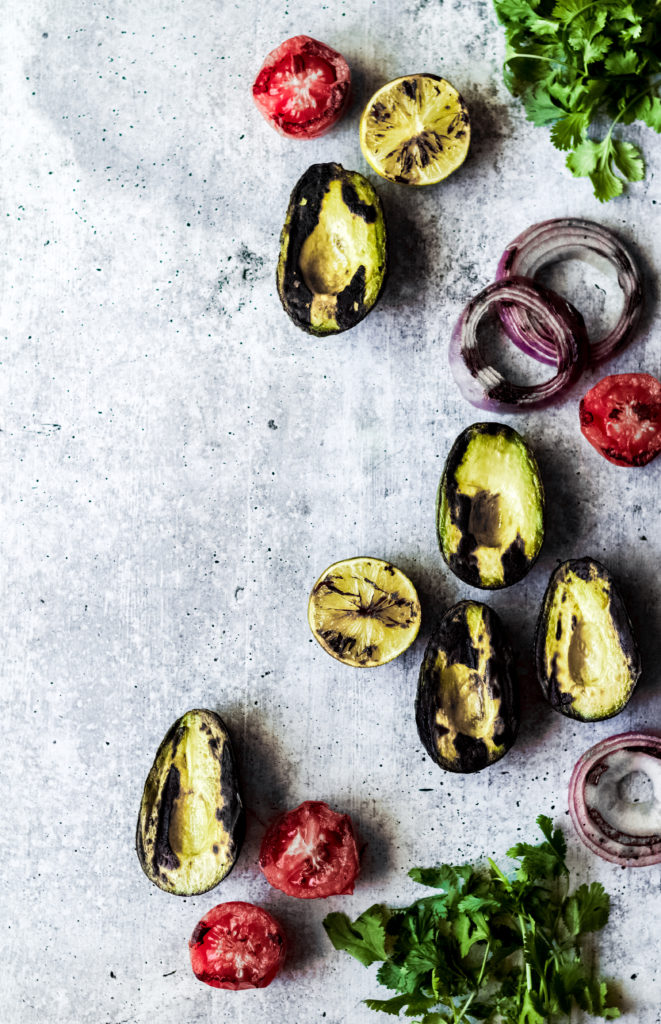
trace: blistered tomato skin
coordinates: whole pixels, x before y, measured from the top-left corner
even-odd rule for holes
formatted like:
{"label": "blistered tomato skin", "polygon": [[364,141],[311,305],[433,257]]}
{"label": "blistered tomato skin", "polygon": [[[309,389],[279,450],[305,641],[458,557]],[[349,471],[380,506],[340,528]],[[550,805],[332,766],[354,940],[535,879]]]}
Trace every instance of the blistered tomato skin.
{"label": "blistered tomato skin", "polygon": [[340,53],[309,36],[301,35],[288,39],[268,55],[253,85],[253,98],[264,118],[281,134],[291,138],[315,138],[324,134],[340,119],[348,105],[351,89],[350,67]]}
{"label": "blistered tomato skin", "polygon": [[610,462],[618,466],[637,467],[647,465],[661,450],[661,383],[652,375],[644,373],[608,375],[586,393],[580,404],[580,424],[582,433],[594,448]]}
{"label": "blistered tomato skin", "polygon": [[250,903],[237,901],[217,905],[199,921],[189,942],[192,969],[198,979],[212,987],[233,990],[263,988],[269,985],[280,969],[286,956],[286,939],[280,923],[263,909]]}
{"label": "blistered tomato skin", "polygon": [[353,893],[355,880],[360,868],[358,846],[350,816],[333,811],[326,803],[319,801],[306,801],[298,807],[279,816],[269,827],[262,841],[260,852],[260,867],[270,884],[291,896],[303,899],[325,898],[329,896]]}

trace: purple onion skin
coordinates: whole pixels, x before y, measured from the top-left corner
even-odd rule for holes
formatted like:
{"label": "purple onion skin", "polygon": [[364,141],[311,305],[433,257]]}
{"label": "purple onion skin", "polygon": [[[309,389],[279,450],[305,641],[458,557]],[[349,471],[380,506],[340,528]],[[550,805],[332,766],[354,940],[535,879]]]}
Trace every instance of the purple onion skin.
{"label": "purple onion skin", "polygon": [[[550,263],[574,256],[593,253],[609,262],[616,271],[619,285],[624,294],[624,306],[617,323],[604,337],[589,344],[589,363],[593,366],[605,361],[630,343],[635,333],[642,311],[642,281],[640,272],[630,252],[619,239],[606,228],[593,222],[576,218],[558,218],[532,225],[509,244],[500,259],[496,273],[496,281],[514,275],[534,279],[539,270]],[[516,307],[499,309],[499,317],[508,336],[517,346],[540,361],[551,365],[555,364],[554,346],[544,326],[534,317]]]}
{"label": "purple onion skin", "polygon": [[[538,408],[552,402],[579,377],[586,364],[588,348],[587,336],[582,317],[566,300],[544,287],[524,278],[511,277],[488,286],[465,307],[452,333],[449,349],[450,368],[464,398],[478,408],[488,411],[520,412],[532,407]],[[477,325],[490,308],[513,304],[521,305],[526,311],[549,324],[549,335],[554,338],[556,373],[551,380],[539,385],[524,386],[511,383],[483,359],[476,337]]]}
{"label": "purple onion skin", "polygon": [[611,829],[604,831],[598,820],[589,812],[585,798],[585,785],[591,774],[600,771],[600,765],[610,754],[622,750],[639,751],[661,758],[661,738],[650,734],[632,732],[615,735],[596,744],[583,754],[575,764],[569,784],[568,803],[571,820],[580,839],[589,850],[606,860],[621,867],[643,867],[661,863],[661,836],[632,837],[622,833],[616,836]]}

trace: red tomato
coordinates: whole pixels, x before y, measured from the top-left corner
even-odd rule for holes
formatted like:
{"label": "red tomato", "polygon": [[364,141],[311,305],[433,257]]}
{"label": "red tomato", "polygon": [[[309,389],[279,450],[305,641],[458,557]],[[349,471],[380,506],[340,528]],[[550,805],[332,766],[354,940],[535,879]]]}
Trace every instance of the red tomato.
{"label": "red tomato", "polygon": [[661,383],[648,373],[632,373],[607,376],[586,393],[580,404],[580,424],[583,435],[607,460],[617,465],[632,466],[641,466],[651,461],[661,450]]}
{"label": "red tomato", "polygon": [[286,952],[286,940],[281,926],[270,914],[258,906],[245,902],[228,902],[212,908],[198,923],[189,942],[192,969],[198,979],[213,987],[236,990],[267,987],[283,965]]}
{"label": "red tomato", "polygon": [[359,858],[356,838],[350,817],[333,811],[325,802],[307,800],[298,807],[279,816],[269,827],[262,841],[259,860],[261,869],[270,884],[289,895],[304,899],[323,898],[333,895],[353,893],[355,879],[359,871]]}
{"label": "red tomato", "polygon": [[320,136],[333,126],[346,110],[350,95],[350,70],[346,61],[338,52],[308,36],[300,35],[288,39],[268,55],[253,85],[253,97],[260,112],[282,135],[298,138],[314,138]]}

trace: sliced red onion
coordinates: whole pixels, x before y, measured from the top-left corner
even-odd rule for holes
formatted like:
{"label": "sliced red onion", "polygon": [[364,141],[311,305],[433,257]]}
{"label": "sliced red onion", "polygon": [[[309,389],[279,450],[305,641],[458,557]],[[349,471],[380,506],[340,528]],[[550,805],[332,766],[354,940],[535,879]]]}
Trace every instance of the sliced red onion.
{"label": "sliced red onion", "polygon": [[661,862],[661,738],[643,733],[630,732],[616,735],[597,744],[584,753],[575,766],[569,785],[569,810],[572,821],[580,838],[589,849],[603,858],[624,867],[647,866]]}
{"label": "sliced red onion", "polygon": [[[550,290],[526,278],[512,277],[490,284],[466,306],[455,327],[450,341],[449,358],[452,372],[464,398],[481,409],[518,411],[547,403],[575,381],[583,369],[587,356],[587,336],[582,317],[567,301]],[[550,381],[537,385],[519,385],[506,380],[501,373],[485,361],[480,349],[477,336],[477,325],[493,306],[498,310],[521,308],[543,325],[556,352],[557,373]]]}
{"label": "sliced red onion", "polygon": [[[548,264],[571,258],[579,258],[599,265],[599,258],[611,264],[616,271],[618,283],[624,295],[624,304],[617,323],[606,335],[590,344],[590,361],[592,365],[602,362],[624,347],[631,341],[642,312],[642,282],[640,272],[629,250],[611,231],[596,223],[576,218],[558,218],[535,224],[522,233],[508,245],[498,264],[496,281],[515,275],[534,279],[539,271]],[[512,341],[524,351],[545,363],[554,364],[556,360],[553,342],[544,324],[516,306],[501,309],[499,313],[505,330]]]}

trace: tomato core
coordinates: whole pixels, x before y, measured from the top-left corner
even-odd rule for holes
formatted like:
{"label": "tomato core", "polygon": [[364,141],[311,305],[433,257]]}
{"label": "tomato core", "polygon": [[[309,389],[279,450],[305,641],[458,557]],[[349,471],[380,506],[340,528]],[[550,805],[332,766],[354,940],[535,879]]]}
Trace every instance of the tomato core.
{"label": "tomato core", "polygon": [[272,71],[267,91],[274,103],[274,110],[281,116],[292,122],[300,124],[319,116],[327,103],[328,93],[328,86],[336,80],[335,72],[327,62],[318,57],[303,57],[299,55],[291,55],[280,61]]}
{"label": "tomato core", "polygon": [[260,848],[260,866],[270,884],[289,895],[304,899],[323,898],[333,895],[352,893],[359,868],[358,849],[351,819],[334,811],[322,801],[306,801],[297,808],[282,815],[271,824],[265,835]]}
{"label": "tomato core", "polygon": [[342,115],[348,103],[350,92],[350,71],[347,63],[338,52],[308,36],[296,36],[286,41],[268,55],[253,85],[253,98],[261,113],[280,133],[290,137],[305,138],[317,137],[329,129]]}
{"label": "tomato core", "polygon": [[199,921],[189,942],[192,969],[197,978],[212,987],[235,990],[267,987],[274,978],[284,961],[286,949],[285,937],[280,925],[273,917],[261,908],[245,902],[232,902],[216,906]]}

